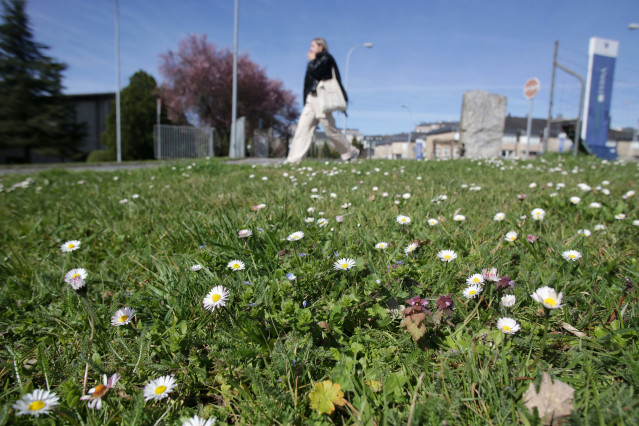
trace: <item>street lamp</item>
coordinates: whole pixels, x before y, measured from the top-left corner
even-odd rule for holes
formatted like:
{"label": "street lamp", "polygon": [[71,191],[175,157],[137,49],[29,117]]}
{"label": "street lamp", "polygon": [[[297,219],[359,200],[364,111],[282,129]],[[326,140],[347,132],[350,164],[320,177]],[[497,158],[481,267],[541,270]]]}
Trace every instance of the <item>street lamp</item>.
{"label": "street lamp", "polygon": [[639,28],[639,23],[631,23],[630,25],[629,23],[628,29],[633,30],[638,30]]}
{"label": "street lamp", "polygon": [[[349,51],[346,58],[346,63],[344,83],[344,88],[347,93],[348,91],[348,79],[349,71],[350,57],[353,52],[356,48],[360,47],[373,48],[373,43],[368,42],[366,43],[358,44],[352,47]],[[346,135],[347,117],[345,112],[344,116],[343,127],[343,131],[345,137]]]}

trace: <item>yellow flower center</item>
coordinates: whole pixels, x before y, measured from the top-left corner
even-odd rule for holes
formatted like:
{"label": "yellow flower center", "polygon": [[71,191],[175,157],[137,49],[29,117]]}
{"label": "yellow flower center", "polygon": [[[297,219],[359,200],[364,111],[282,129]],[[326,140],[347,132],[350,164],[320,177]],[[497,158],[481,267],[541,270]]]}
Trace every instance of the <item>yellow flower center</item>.
{"label": "yellow flower center", "polygon": [[473,280],[474,283],[478,283],[480,281],[479,278],[475,277]]}
{"label": "yellow flower center", "polygon": [[446,254],[445,256],[444,254],[444,259],[450,259],[450,255]]}
{"label": "yellow flower center", "polygon": [[574,254],[570,254],[569,256],[572,260],[573,258],[574,260],[575,256]]}
{"label": "yellow flower center", "polygon": [[37,411],[45,407],[46,403],[40,400],[36,400],[29,404],[28,408],[32,411]]}
{"label": "yellow flower center", "polygon": [[231,266],[235,269],[239,269],[240,267],[240,265],[236,263]]}
{"label": "yellow flower center", "polygon": [[161,385],[163,386],[158,386],[155,390],[155,394],[160,394],[164,392],[167,388],[168,387]]}
{"label": "yellow flower center", "polygon": [[104,385],[100,384],[101,385],[96,386],[94,393],[92,394],[92,398],[97,399],[101,397],[108,391],[108,387]]}
{"label": "yellow flower center", "polygon": [[212,296],[212,300],[214,303],[219,301],[221,299],[221,295],[219,294],[215,294]]}
{"label": "yellow flower center", "polygon": [[471,296],[476,294],[476,291],[475,290],[471,290],[469,293],[470,296],[471,294]]}
{"label": "yellow flower center", "polygon": [[[74,244],[70,244],[69,243],[68,248],[74,248],[75,247]],[[41,401],[36,401],[39,402]]]}
{"label": "yellow flower center", "polygon": [[122,315],[119,320],[122,323],[126,321],[126,320],[130,317],[126,315]]}
{"label": "yellow flower center", "polygon": [[510,332],[511,330],[511,328],[509,326],[505,325],[503,327],[502,325],[502,330],[505,332]]}
{"label": "yellow flower center", "polygon": [[549,298],[551,297],[544,299],[544,304],[550,305],[551,306],[555,306],[556,302],[554,298]]}
{"label": "yellow flower center", "polygon": [[347,263],[343,263],[342,266],[342,268],[346,269],[348,266],[348,264]]}
{"label": "yellow flower center", "polygon": [[81,277],[81,275],[77,273],[73,275],[72,278],[72,279],[76,280],[74,279],[77,279]]}

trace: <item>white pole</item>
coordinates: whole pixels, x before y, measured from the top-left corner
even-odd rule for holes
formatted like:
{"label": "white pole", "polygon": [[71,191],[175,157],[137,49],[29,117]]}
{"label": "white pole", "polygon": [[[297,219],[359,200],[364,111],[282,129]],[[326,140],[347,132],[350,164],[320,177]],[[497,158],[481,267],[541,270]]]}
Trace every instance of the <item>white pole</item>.
{"label": "white pole", "polygon": [[[373,48],[373,43],[368,42],[353,46],[349,51],[346,58],[346,63],[344,83],[344,89],[348,94],[348,77],[349,73],[350,57],[353,51],[357,48],[363,46],[369,48]],[[346,137],[347,120],[347,116],[345,112],[343,122],[343,133]]]}
{"label": "white pole", "polygon": [[526,139],[527,140],[526,145],[526,149],[525,158],[528,159],[529,157],[530,144],[531,124],[532,118],[533,102],[533,98],[530,99],[530,100],[528,116],[527,124]]}
{"label": "white pole", "polygon": [[116,72],[116,158],[118,163],[122,162],[121,143],[121,129],[120,106],[120,68],[119,45],[119,11],[118,0],[115,0],[115,50]]}
{"label": "white pole", "polygon": [[232,115],[231,132],[229,144],[229,157],[234,158],[238,156],[236,144],[236,126],[237,104],[237,60],[238,38],[239,10],[239,0],[235,0],[234,23],[234,35],[233,58],[233,72],[232,95]]}
{"label": "white pole", "polygon": [[157,97],[157,131],[158,155],[158,159],[161,159],[161,106],[161,98]]}

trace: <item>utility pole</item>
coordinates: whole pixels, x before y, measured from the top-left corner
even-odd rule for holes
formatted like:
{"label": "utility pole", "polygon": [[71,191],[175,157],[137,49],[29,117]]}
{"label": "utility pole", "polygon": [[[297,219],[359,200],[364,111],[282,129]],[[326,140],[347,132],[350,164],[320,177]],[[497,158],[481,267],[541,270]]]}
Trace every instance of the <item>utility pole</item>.
{"label": "utility pole", "polygon": [[115,0],[115,50],[116,72],[116,158],[118,163],[122,163],[121,134],[120,88],[120,74],[119,29],[119,9],[118,0]]}
{"label": "utility pole", "polygon": [[237,134],[236,129],[237,103],[237,61],[238,39],[239,8],[239,0],[235,0],[234,21],[234,34],[233,57],[233,69],[232,92],[232,116],[231,131],[229,145],[229,158],[235,158],[239,156],[236,143]]}
{"label": "utility pole", "polygon": [[555,79],[555,74],[557,62],[558,45],[558,41],[556,39],[554,46],[553,64],[550,94],[549,109],[546,130],[544,133],[543,147],[543,151],[545,154],[548,150],[548,145],[552,120],[552,111],[554,91]]}

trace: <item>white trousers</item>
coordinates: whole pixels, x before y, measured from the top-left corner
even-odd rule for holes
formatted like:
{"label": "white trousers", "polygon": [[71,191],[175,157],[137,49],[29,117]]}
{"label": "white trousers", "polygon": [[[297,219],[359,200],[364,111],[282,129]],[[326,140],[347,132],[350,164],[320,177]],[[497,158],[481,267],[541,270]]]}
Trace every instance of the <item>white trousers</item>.
{"label": "white trousers", "polygon": [[331,112],[326,114],[320,110],[318,97],[311,94],[306,97],[306,102],[299,119],[288,156],[285,163],[298,163],[302,161],[306,155],[310,147],[318,123],[320,122],[327,136],[333,143],[337,151],[340,153],[342,160],[347,160],[351,158],[355,150],[350,144],[346,137],[335,127],[335,122]]}

